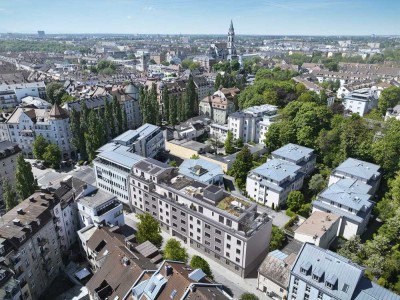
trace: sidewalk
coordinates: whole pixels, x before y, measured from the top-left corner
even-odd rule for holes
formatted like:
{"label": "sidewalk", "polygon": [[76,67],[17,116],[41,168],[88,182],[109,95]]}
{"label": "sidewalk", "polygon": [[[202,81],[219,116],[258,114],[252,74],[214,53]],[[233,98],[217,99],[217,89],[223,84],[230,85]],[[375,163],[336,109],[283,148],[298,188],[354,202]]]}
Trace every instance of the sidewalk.
{"label": "sidewalk", "polygon": [[[211,269],[214,276],[214,280],[218,283],[222,284],[231,290],[234,299],[239,299],[242,294],[246,292],[253,293],[261,299],[274,299],[267,296],[263,293],[257,289],[257,278],[247,278],[245,279],[225,268],[213,260],[205,256],[200,252],[186,244],[178,238],[170,235],[164,231],[160,231],[163,238],[163,248],[167,240],[171,238],[174,238],[180,241],[182,245],[184,245],[189,255],[189,263],[192,256],[195,255],[201,256],[203,258],[209,263]],[[134,226],[138,220],[133,212],[129,214],[125,214],[125,223],[130,226]]]}

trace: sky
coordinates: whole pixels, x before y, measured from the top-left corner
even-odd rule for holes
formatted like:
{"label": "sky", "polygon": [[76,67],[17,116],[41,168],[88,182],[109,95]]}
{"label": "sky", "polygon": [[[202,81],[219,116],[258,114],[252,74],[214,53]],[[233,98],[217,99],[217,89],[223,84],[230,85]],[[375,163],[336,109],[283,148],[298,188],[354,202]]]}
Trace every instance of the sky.
{"label": "sky", "polygon": [[400,35],[400,0],[0,0],[0,32],[25,33],[35,33],[39,30],[43,30],[47,33],[75,33],[172,34],[227,34],[231,18],[233,20],[236,34],[283,35]]}

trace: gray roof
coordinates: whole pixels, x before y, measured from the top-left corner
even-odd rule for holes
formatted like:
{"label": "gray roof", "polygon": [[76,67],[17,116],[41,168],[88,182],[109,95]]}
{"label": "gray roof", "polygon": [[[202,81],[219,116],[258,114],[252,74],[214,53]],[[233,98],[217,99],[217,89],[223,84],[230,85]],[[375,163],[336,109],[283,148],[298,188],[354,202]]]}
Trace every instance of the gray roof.
{"label": "gray roof", "polygon": [[84,197],[77,201],[86,207],[95,208],[117,197],[113,195],[101,190],[97,190],[97,192],[85,197]]}
{"label": "gray roof", "polygon": [[222,176],[224,173],[221,166],[203,159],[191,159],[183,161],[179,168],[179,173],[194,179],[204,182],[208,182],[212,179],[218,176]]}
{"label": "gray roof", "polygon": [[353,158],[348,158],[335,169],[334,172],[336,171],[361,178],[367,180],[374,179],[374,176],[378,177],[381,174],[379,172],[380,166]]}
{"label": "gray roof", "polygon": [[145,158],[134,153],[130,152],[130,147],[121,145],[118,145],[113,143],[109,143],[97,150],[101,152],[96,156],[98,157],[112,162],[125,167],[131,169],[134,164],[144,159]]}
{"label": "gray roof", "polygon": [[[328,250],[323,249],[309,243],[305,243],[297,258],[297,259],[292,269],[292,274],[311,284],[332,297],[343,300],[351,300],[354,292],[360,279],[363,275],[363,268],[353,263],[349,260],[339,255]],[[323,272],[324,274],[320,281],[313,280],[312,277],[314,270],[318,270],[319,273]],[[303,274],[300,269],[303,264],[310,264],[310,270],[307,274]],[[331,280],[336,282],[332,289],[325,286],[325,280]],[[344,284],[348,284],[348,291],[344,293],[343,289]]]}
{"label": "gray roof", "polygon": [[364,277],[363,277],[359,283],[356,291],[353,298],[355,300],[400,300],[400,296],[395,294],[394,293],[375,283]]}
{"label": "gray roof", "polygon": [[294,262],[296,255],[294,254],[288,255],[284,253],[279,250],[275,250],[270,252],[259,267],[258,272],[269,279],[275,282],[286,289],[289,284],[290,270]]}
{"label": "gray roof", "polygon": [[279,182],[288,177],[289,176],[295,176],[300,171],[301,167],[298,166],[287,161],[282,160],[278,159],[271,159],[262,165],[251,171],[251,172],[273,180]]}
{"label": "gray roof", "polygon": [[364,193],[360,192],[352,187],[347,187],[340,184],[334,183],[319,194],[318,198],[322,198],[328,201],[333,201],[340,204],[353,209],[359,211],[363,209],[367,209],[374,204],[370,201],[371,195]]}
{"label": "gray roof", "polygon": [[312,202],[312,206],[320,210],[325,211],[330,211],[330,212],[346,218],[352,220],[358,224],[363,222],[365,215],[365,214],[360,213],[356,215],[351,213],[346,210],[344,210],[335,206],[333,206],[327,203],[317,199]]}
{"label": "gray roof", "polygon": [[343,178],[345,179],[341,179],[334,184],[347,188],[355,192],[356,193],[361,193],[368,194],[372,187],[369,185],[359,180],[350,178]]}
{"label": "gray roof", "polygon": [[150,124],[147,124],[147,123],[135,130],[129,130],[123,133],[117,137],[112,140],[115,142],[126,146],[130,145],[136,141],[141,139],[149,135],[160,128],[160,127]]}
{"label": "gray roof", "polygon": [[307,156],[311,156],[312,155],[314,150],[313,149],[302,146],[295,144],[290,143],[272,152],[272,157],[277,156],[288,159],[289,160],[298,161],[302,159]]}

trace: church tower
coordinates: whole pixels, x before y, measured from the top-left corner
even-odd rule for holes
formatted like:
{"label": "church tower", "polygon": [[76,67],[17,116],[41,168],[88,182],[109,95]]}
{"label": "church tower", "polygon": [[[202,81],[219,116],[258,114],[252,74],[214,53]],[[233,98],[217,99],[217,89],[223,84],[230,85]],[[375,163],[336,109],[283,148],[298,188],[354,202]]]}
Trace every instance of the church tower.
{"label": "church tower", "polygon": [[237,54],[235,46],[235,34],[232,19],[231,21],[228,33],[228,40],[227,44],[228,56],[228,60],[237,59]]}

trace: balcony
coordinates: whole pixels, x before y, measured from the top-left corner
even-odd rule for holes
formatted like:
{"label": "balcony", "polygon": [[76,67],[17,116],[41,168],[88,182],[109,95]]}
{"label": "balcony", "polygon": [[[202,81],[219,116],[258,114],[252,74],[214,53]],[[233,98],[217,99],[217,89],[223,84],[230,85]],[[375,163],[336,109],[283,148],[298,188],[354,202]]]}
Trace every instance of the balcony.
{"label": "balcony", "polygon": [[39,246],[43,246],[47,244],[48,242],[49,241],[45,238],[39,238],[37,239],[38,243]]}
{"label": "balcony", "polygon": [[118,206],[122,206],[122,204],[118,201],[113,201],[113,202],[106,206],[107,207],[102,208],[99,210],[98,210],[96,214],[97,216],[101,216],[105,214],[106,213],[107,213],[115,208],[120,207]]}
{"label": "balcony", "polygon": [[10,262],[14,269],[16,269],[20,266],[22,262],[20,254],[19,253],[13,257],[10,258]]}

